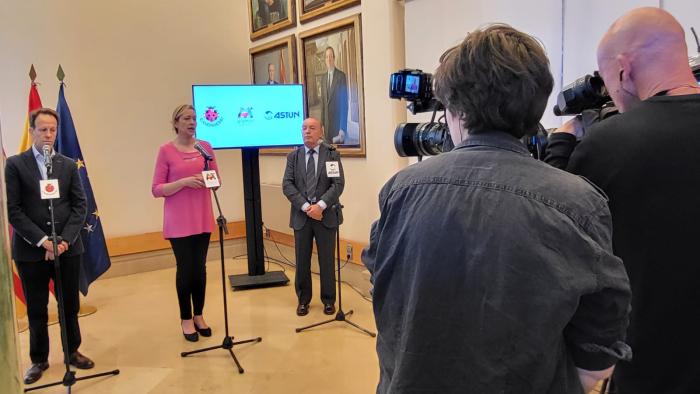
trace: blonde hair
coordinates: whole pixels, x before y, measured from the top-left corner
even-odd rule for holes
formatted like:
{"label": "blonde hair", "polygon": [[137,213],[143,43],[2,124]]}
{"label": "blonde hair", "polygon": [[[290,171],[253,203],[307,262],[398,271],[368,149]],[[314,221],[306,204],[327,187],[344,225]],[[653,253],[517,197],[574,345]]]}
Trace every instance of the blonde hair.
{"label": "blonde hair", "polygon": [[171,121],[173,128],[176,133],[178,133],[178,131],[175,126],[175,125],[179,119],[187,109],[194,111],[194,107],[193,106],[188,104],[177,106],[173,112]]}

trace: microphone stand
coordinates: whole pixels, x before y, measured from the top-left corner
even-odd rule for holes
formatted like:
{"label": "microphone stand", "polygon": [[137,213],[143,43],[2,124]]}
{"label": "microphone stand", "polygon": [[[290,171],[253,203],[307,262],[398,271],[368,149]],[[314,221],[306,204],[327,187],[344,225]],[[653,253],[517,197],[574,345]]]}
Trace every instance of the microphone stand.
{"label": "microphone stand", "polygon": [[[59,385],[67,386],[67,393],[70,394],[72,386],[78,381],[83,380],[112,375],[117,375],[120,373],[119,369],[77,378],[75,376],[75,371],[70,371],[70,356],[68,353],[69,348],[64,303],[62,279],[61,274],[60,259],[58,249],[59,238],[57,235],[55,227],[54,207],[53,198],[49,200],[49,206],[51,229],[51,239],[53,244],[53,248],[55,272],[55,291],[58,307],[59,323],[62,348],[64,355],[65,374],[62,380],[57,382],[31,387],[24,390],[26,392]],[[47,172],[47,179],[51,179],[52,175],[52,167],[51,158],[45,161]]]}
{"label": "microphone stand", "polygon": [[332,208],[335,212],[337,220],[338,226],[336,230],[336,248],[337,270],[337,289],[339,306],[335,317],[321,322],[316,323],[303,327],[294,329],[297,333],[315,327],[327,324],[336,321],[344,322],[354,327],[372,337],[376,337],[376,333],[370,331],[347,319],[347,317],[353,314],[353,310],[346,312],[343,311],[342,301],[341,272],[340,242],[339,231],[340,226],[339,211],[343,206],[339,203],[332,205]]}
{"label": "microphone stand", "polygon": [[[225,278],[224,251],[224,233],[228,235],[228,230],[226,226],[227,220],[223,215],[220,206],[216,190],[212,189],[214,195],[217,208],[219,215],[217,219],[220,251],[221,277],[223,293],[223,304],[225,327],[225,335],[221,345],[209,347],[181,353],[181,357],[186,357],[193,354],[204,352],[216,349],[223,349],[227,350],[234,361],[240,374],[245,373],[233,351],[233,346],[252,342],[257,343],[262,341],[261,337],[235,342],[233,342],[233,337],[229,335],[229,330],[227,306],[227,288]],[[213,159],[202,154],[205,163],[204,168],[205,172],[209,170],[209,162]]]}

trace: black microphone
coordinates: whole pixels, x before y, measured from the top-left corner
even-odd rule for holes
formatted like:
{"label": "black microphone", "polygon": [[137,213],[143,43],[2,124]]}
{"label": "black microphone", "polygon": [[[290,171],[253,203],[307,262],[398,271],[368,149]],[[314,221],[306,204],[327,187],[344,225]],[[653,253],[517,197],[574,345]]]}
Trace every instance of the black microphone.
{"label": "black microphone", "polygon": [[336,147],[332,145],[327,143],[325,140],[321,139],[319,139],[319,145],[321,145],[325,147],[330,151],[335,151],[336,149]]}
{"label": "black microphone", "polygon": [[51,147],[48,144],[43,146],[43,153],[45,165],[49,170],[50,168],[51,170],[52,166]]}
{"label": "black microphone", "polygon": [[209,161],[213,160],[213,158],[202,146],[199,142],[196,142],[194,146],[195,149],[202,155],[205,160]]}

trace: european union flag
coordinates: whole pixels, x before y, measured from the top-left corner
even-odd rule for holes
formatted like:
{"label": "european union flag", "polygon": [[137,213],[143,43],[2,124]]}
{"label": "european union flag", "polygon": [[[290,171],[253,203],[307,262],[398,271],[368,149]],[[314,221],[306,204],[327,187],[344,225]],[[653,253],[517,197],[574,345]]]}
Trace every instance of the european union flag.
{"label": "european union flag", "polygon": [[110,268],[111,264],[99,215],[93,192],[78,140],[71,114],[64,93],[64,84],[61,83],[57,105],[56,109],[60,118],[56,149],[60,153],[75,160],[77,164],[83,187],[86,195],[88,212],[85,225],[80,233],[85,250],[82,260],[80,276],[80,292],[87,296],[89,285]]}

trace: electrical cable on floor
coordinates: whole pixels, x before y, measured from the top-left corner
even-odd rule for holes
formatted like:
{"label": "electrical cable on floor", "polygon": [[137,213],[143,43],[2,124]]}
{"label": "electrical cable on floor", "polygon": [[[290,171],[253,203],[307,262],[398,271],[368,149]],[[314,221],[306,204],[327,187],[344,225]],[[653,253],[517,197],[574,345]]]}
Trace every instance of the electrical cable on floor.
{"label": "electrical cable on floor", "polygon": [[[276,248],[279,254],[285,261],[280,260],[269,256],[263,242],[263,247],[264,257],[267,264],[267,271],[269,271],[269,264],[273,263],[281,267],[284,273],[286,272],[285,265],[290,267],[296,269],[296,265],[288,259],[279,247],[279,245],[275,239],[270,235],[268,239],[272,241]],[[356,287],[345,280],[341,280],[341,283],[348,286],[365,300],[371,303],[373,298],[364,295],[361,290]],[[234,260],[245,258],[248,254],[240,254],[231,258]],[[343,270],[349,261],[349,255],[346,255],[346,259],[339,269]],[[263,227],[266,233],[270,234],[269,230],[263,223]],[[320,273],[311,270],[311,273],[320,277]]]}

